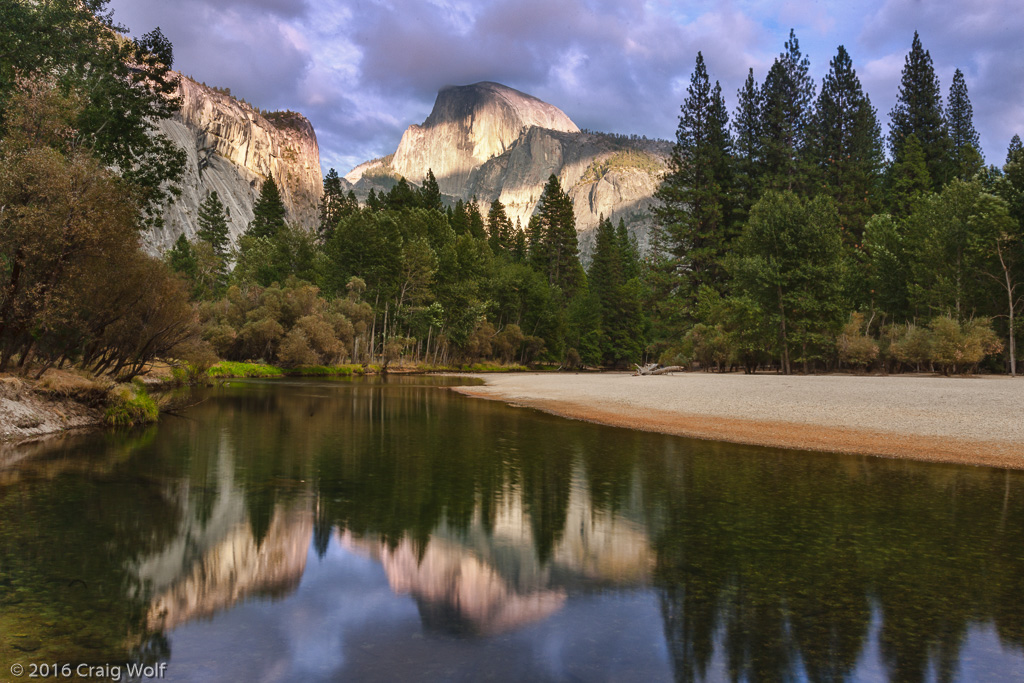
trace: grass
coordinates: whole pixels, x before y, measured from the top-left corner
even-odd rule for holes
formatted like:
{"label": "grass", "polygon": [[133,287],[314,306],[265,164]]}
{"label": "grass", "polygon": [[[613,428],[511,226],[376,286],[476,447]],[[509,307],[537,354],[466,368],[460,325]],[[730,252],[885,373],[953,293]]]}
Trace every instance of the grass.
{"label": "grass", "polygon": [[527,366],[515,364],[509,365],[504,365],[485,363],[471,363],[473,364],[454,365],[444,366],[438,365],[422,364],[414,366],[416,371],[421,372],[461,372],[484,373],[496,373],[523,372],[531,370]]}
{"label": "grass", "polygon": [[281,377],[285,375],[284,369],[278,367],[264,364],[242,362],[222,361],[207,369],[207,375],[212,378],[256,378]]}
{"label": "grass", "polygon": [[141,384],[135,383],[131,385],[122,385],[115,388],[109,395],[109,403],[104,415],[104,421],[110,426],[128,426],[156,422],[159,416],[159,409],[156,403]]}
{"label": "grass", "polygon": [[[381,365],[372,365],[350,364],[335,366],[302,366],[291,368],[283,368],[271,365],[247,362],[220,361],[206,372],[210,379],[298,377],[346,377],[375,374],[380,374],[383,370]],[[394,372],[429,373],[440,372],[504,373],[530,371],[527,366],[517,364],[505,365],[489,363],[478,363],[455,365],[433,365],[424,363],[411,366],[395,365],[390,369]]]}
{"label": "grass", "polygon": [[358,364],[352,364],[333,366],[302,366],[291,368],[284,368],[266,364],[245,362],[221,361],[207,371],[208,377],[216,379],[239,378],[269,378],[290,376],[327,377],[346,377],[357,375],[371,374],[379,371],[380,367],[375,365],[365,366]]}

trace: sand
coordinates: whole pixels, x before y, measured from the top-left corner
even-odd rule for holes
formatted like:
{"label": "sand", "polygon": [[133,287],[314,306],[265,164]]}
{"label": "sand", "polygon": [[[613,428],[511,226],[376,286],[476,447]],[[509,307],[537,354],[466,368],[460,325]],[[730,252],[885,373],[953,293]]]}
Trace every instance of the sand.
{"label": "sand", "polygon": [[691,437],[814,451],[841,452],[1024,469],[1024,378],[994,377],[950,378],[927,376],[792,376],[692,373],[639,377],[623,373],[589,374],[480,374],[486,385],[455,388],[461,393],[536,408],[561,416],[617,426]]}

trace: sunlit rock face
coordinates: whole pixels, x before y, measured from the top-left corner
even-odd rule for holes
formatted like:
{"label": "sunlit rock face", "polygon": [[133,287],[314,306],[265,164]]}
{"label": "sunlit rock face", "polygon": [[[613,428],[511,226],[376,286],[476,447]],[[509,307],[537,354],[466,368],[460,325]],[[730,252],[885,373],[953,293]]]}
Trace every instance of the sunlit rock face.
{"label": "sunlit rock face", "polygon": [[418,184],[432,169],[442,193],[453,199],[477,199],[484,214],[491,201],[499,198],[511,219],[526,227],[537,206],[547,180],[554,173],[573,200],[582,247],[588,251],[601,215],[617,222],[622,218],[644,248],[652,222],[649,211],[671,148],[668,142],[582,132],[561,110],[534,97],[495,83],[486,82],[440,90],[431,114],[422,125],[410,125],[393,155],[361,164],[345,177],[364,198],[371,188],[386,190],[399,176]]}
{"label": "sunlit rock face", "polygon": [[289,222],[310,229],[316,225],[322,185],[318,145],[313,127],[305,117],[296,113],[261,113],[249,105],[182,76],[180,86],[181,110],[171,119],[160,122],[159,129],[186,153],[187,159],[181,197],[170,202],[163,215],[165,223],[164,228],[148,231],[146,247],[153,251],[168,249],[182,232],[191,238],[196,232],[199,206],[210,191],[215,191],[229,211],[229,226],[232,239],[236,239],[252,220],[254,203],[266,179],[272,174],[279,186]]}

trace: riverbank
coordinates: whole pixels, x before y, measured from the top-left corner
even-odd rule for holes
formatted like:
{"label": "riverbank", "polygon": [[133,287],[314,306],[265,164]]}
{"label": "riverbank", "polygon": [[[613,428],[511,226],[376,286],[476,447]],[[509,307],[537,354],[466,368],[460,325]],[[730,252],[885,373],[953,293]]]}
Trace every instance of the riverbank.
{"label": "riverbank", "polygon": [[641,377],[624,374],[558,374],[483,375],[484,386],[452,388],[460,393],[535,408],[569,418],[681,436],[794,449],[850,453],[1024,469],[1024,380],[1005,377],[952,378],[915,376],[797,376],[688,373]]}

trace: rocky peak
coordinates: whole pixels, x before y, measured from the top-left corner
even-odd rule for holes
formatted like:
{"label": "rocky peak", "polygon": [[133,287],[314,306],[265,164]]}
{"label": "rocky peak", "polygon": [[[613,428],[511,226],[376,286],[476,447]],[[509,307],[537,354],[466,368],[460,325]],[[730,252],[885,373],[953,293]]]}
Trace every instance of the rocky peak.
{"label": "rocky peak", "polygon": [[[566,132],[579,132],[578,127],[557,107],[509,87],[494,82],[482,82],[471,85],[446,87],[438,93],[433,109],[422,125],[412,125],[405,131],[391,164],[394,172],[415,182],[421,181],[429,170],[433,171],[442,192],[458,196],[467,185],[472,172],[489,159],[506,151],[518,140],[523,132],[534,127]],[[347,177],[353,183],[360,177]]]}
{"label": "rocky peak", "polygon": [[229,230],[233,240],[241,234],[253,217],[253,206],[266,179],[272,174],[279,186],[289,222],[310,229],[316,226],[322,183],[317,140],[313,127],[303,115],[295,112],[263,112],[220,91],[182,76],[179,88],[181,107],[172,119],[159,122],[160,129],[187,154],[186,172],[180,185],[182,196],[165,207],[165,227],[146,233],[147,247],[152,251],[161,251],[170,247],[181,233],[193,238],[197,229],[198,207],[210,191],[215,191],[229,212]]}

